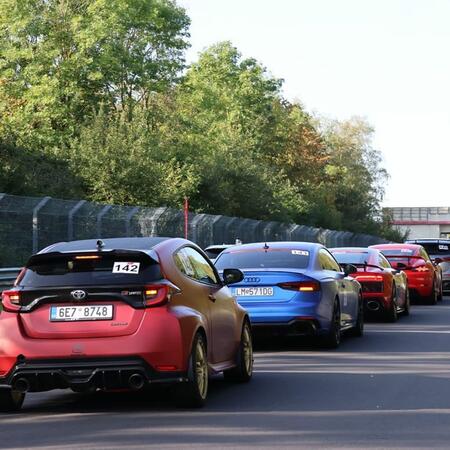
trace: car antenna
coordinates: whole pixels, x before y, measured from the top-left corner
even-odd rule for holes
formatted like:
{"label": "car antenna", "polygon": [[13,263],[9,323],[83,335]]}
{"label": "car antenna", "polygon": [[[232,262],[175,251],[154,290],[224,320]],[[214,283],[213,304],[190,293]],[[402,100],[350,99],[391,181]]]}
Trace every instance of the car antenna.
{"label": "car antenna", "polygon": [[96,244],[97,246],[97,250],[100,251],[101,251],[104,246],[104,242],[100,239],[98,240],[97,240]]}
{"label": "car antenna", "polygon": [[266,252],[269,248],[268,243],[267,245],[267,241],[264,245],[264,247],[263,247]]}

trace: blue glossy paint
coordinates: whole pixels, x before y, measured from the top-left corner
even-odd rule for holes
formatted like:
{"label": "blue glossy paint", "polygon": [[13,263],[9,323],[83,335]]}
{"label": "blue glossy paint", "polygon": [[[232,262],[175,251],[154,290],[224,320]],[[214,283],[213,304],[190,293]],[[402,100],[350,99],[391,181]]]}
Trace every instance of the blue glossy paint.
{"label": "blue glossy paint", "polygon": [[[358,309],[359,293],[360,285],[353,279],[345,276],[343,272],[323,269],[319,257],[319,252],[327,251],[321,244],[297,242],[274,242],[266,244],[270,247],[267,251],[284,251],[301,250],[309,253],[309,262],[306,268],[298,269],[291,267],[287,268],[255,267],[236,267],[244,271],[245,277],[243,281],[230,287],[240,305],[248,311],[252,325],[283,326],[298,320],[311,320],[318,325],[317,334],[326,333],[330,328],[332,317],[334,301],[338,298],[341,310],[341,324],[343,328],[350,328],[356,324]],[[227,253],[261,252],[265,243],[246,244],[230,248],[223,252],[216,262],[218,269],[223,271]],[[306,281],[320,283],[320,292],[300,292],[281,288],[278,284],[289,282],[303,282]],[[263,295],[253,296],[239,295],[243,288],[272,288],[274,295]],[[229,260],[235,262],[239,260],[230,256]]]}

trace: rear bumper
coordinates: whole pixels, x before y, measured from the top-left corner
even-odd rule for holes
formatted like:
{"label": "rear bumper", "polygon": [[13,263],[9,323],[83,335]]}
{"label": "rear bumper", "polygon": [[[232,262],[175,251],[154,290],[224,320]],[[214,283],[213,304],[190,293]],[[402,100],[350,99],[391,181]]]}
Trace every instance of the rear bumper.
{"label": "rear bumper", "polygon": [[20,359],[8,376],[0,379],[0,386],[11,386],[25,392],[39,392],[57,389],[91,390],[138,389],[152,383],[171,383],[187,381],[183,372],[160,372],[155,370],[142,359],[137,357],[135,358],[99,358],[34,360]]}
{"label": "rear bumper", "polygon": [[427,276],[413,272],[407,272],[408,285],[410,292],[411,297],[428,297],[432,295],[433,285],[433,277],[429,275]]}
{"label": "rear bumper", "polygon": [[320,333],[320,325],[318,321],[314,319],[296,319],[298,320],[293,320],[287,323],[258,322],[252,324],[252,331],[255,338],[261,337],[280,336],[314,336]]}
{"label": "rear bumper", "polygon": [[443,291],[447,291],[446,292],[450,291],[450,279],[443,279],[442,285],[443,287]]}

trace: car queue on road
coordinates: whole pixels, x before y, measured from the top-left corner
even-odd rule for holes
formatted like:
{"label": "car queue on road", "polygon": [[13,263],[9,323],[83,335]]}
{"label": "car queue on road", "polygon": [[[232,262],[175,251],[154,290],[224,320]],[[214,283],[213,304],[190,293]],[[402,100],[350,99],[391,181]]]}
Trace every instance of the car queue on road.
{"label": "car queue on road", "polygon": [[266,242],[225,246],[212,264],[205,252],[188,240],[176,238],[118,238],[113,239],[64,242],[51,245],[30,258],[12,288],[2,293],[2,311],[0,315],[0,411],[15,411],[21,409],[26,393],[62,389],[86,393],[98,391],[142,390],[153,384],[170,385],[177,403],[190,407],[204,406],[207,397],[209,375],[222,373],[228,381],[250,382],[253,372],[253,337],[268,336],[311,337],[319,347],[337,349],[344,333],[357,337],[363,336],[365,316],[395,323],[399,314],[410,315],[410,294],[415,298],[420,296],[433,305],[442,295],[442,281],[438,264],[441,260],[432,261],[422,246],[415,244],[385,244],[381,246],[328,249],[319,243],[299,242]]}

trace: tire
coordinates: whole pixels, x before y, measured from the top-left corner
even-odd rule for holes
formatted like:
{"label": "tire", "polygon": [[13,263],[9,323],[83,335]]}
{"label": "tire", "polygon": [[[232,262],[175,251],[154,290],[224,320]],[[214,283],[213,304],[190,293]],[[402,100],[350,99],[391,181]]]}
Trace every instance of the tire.
{"label": "tire", "polygon": [[0,388],[0,412],[15,412],[20,410],[25,398],[25,394],[15,391],[13,391],[9,388]]}
{"label": "tire", "polygon": [[201,333],[197,333],[194,338],[191,353],[189,357],[189,365],[187,377],[188,381],[180,384],[176,386],[175,393],[178,406],[190,408],[199,408],[205,405],[208,389],[208,373],[207,350],[205,339]]}
{"label": "tire", "polygon": [[235,382],[248,382],[252,378],[253,368],[253,355],[252,334],[250,325],[247,320],[244,324],[241,334],[241,339],[236,357],[236,366],[230,369],[223,371],[224,379]]}
{"label": "tire", "polygon": [[322,337],[321,343],[324,348],[330,349],[334,349],[339,347],[341,339],[340,307],[338,298],[335,298],[333,306],[332,319],[330,324],[330,328],[327,334]]}
{"label": "tire", "polygon": [[407,286],[405,296],[405,305],[403,313],[403,315],[408,316],[410,315],[410,299],[409,290]]}
{"label": "tire", "polygon": [[385,317],[387,322],[391,322],[392,323],[397,321],[398,319],[397,309],[395,301],[396,295],[396,289],[394,285],[391,296],[391,304],[389,308],[386,312]]}
{"label": "tire", "polygon": [[350,335],[356,337],[362,337],[364,333],[364,308],[363,301],[361,293],[359,294],[358,313],[357,320],[355,325],[349,332]]}
{"label": "tire", "polygon": [[438,296],[436,292],[436,281],[434,278],[433,283],[432,291],[430,295],[430,296],[427,297],[428,304],[432,305],[436,305],[438,301]]}

